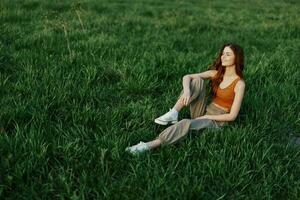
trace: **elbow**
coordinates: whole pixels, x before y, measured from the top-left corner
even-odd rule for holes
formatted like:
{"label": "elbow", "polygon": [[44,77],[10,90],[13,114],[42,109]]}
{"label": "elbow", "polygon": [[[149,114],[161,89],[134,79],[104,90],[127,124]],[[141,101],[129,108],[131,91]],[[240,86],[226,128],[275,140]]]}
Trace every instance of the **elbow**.
{"label": "elbow", "polygon": [[237,115],[233,114],[229,114],[228,122],[229,121],[235,121],[235,120],[237,117]]}

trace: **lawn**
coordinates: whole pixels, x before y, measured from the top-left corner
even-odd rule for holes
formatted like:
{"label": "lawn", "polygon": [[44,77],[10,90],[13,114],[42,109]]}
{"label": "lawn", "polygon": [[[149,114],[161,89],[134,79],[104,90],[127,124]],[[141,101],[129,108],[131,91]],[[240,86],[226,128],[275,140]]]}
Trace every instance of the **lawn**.
{"label": "lawn", "polygon": [[[296,0],[213,1],[179,0],[172,1],[146,0],[103,1],[91,0],[73,1],[0,0],[0,86],[1,90],[0,135],[0,199],[210,199],[300,199],[300,147],[289,141],[292,136],[300,136],[300,68],[299,64],[300,46],[300,3]],[[245,50],[245,70],[246,94],[237,120],[221,131],[208,130],[192,131],[187,138],[174,145],[157,149],[138,156],[132,156],[124,151],[127,146],[155,138],[165,127],[155,124],[153,120],[169,110],[175,102],[182,88],[182,77],[187,74],[205,71],[216,57],[219,49],[226,42],[239,43]],[[189,118],[189,111],[187,107],[180,114],[180,119]]]}

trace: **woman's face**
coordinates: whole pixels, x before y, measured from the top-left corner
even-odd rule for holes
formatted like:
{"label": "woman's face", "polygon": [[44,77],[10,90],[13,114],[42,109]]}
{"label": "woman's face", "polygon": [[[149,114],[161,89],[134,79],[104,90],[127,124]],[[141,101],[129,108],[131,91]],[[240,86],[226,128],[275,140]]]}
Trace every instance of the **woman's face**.
{"label": "woman's face", "polygon": [[234,53],[230,47],[225,47],[222,54],[221,58],[222,66],[226,66],[225,67],[229,66],[233,66],[235,63],[235,57]]}

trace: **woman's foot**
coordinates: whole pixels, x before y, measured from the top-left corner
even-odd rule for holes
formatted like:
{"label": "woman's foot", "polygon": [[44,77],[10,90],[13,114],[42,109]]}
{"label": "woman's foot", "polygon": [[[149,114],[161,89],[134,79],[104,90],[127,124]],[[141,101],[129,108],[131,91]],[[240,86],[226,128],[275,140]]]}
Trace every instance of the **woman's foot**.
{"label": "woman's foot", "polygon": [[174,124],[177,122],[178,122],[178,111],[173,108],[174,109],[170,109],[170,111],[159,117],[154,120],[155,123],[162,125],[168,125],[169,123]]}
{"label": "woman's foot", "polygon": [[135,155],[139,153],[142,153],[146,151],[149,151],[150,149],[147,144],[141,141],[139,141],[141,142],[136,145],[129,147],[128,147],[124,150],[130,153]]}

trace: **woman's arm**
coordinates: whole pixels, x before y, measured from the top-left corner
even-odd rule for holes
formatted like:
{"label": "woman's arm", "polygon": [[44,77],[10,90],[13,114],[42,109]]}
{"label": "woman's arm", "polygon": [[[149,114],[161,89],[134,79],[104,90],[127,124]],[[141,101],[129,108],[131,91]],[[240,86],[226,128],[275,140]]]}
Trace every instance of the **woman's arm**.
{"label": "woman's arm", "polygon": [[209,70],[204,72],[193,74],[188,74],[183,77],[183,78],[187,77],[186,78],[194,79],[201,78],[205,79],[209,79],[213,77],[217,74],[217,70]]}
{"label": "woman's arm", "polygon": [[200,73],[192,74],[188,74],[183,77],[183,90],[184,92],[181,100],[184,105],[187,105],[188,102],[190,97],[190,82],[192,79],[201,78],[205,79],[209,79],[215,76],[217,72],[217,70],[210,70]]}
{"label": "woman's arm", "polygon": [[234,90],[235,92],[235,97],[231,108],[230,113],[226,114],[216,115],[205,115],[198,118],[196,119],[209,119],[219,121],[234,121],[236,118],[240,110],[240,109],[244,95],[245,89],[245,82],[242,80],[240,80],[236,85]]}
{"label": "woman's arm", "polygon": [[183,86],[184,92],[189,92],[190,81],[193,79],[201,78],[205,79],[209,79],[215,76],[217,72],[217,70],[210,70],[200,73],[192,74],[188,74],[183,77]]}

